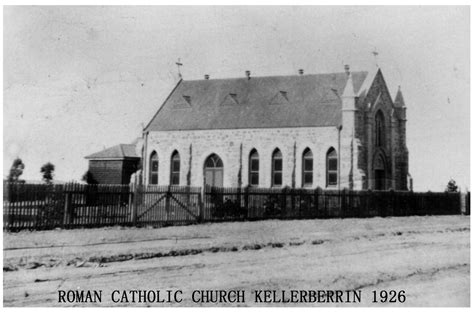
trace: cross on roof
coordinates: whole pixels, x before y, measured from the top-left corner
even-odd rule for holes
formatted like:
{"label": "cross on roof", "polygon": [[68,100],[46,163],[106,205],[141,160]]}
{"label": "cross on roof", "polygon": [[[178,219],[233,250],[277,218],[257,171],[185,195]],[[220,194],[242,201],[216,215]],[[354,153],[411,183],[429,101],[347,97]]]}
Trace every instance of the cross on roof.
{"label": "cross on roof", "polygon": [[377,59],[377,55],[378,57],[379,53],[376,48],[376,46],[372,52],[371,52],[374,56],[375,61],[377,68],[379,67],[378,64]]}
{"label": "cross on roof", "polygon": [[183,66],[183,62],[182,64],[179,57],[178,60],[175,64],[177,65],[178,69],[178,73],[180,80],[182,77],[182,75],[180,71],[180,67]]}

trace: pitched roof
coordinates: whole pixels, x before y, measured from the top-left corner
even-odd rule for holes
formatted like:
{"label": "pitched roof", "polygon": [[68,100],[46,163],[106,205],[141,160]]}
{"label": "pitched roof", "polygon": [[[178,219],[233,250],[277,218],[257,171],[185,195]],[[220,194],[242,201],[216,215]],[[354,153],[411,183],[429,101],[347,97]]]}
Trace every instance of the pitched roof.
{"label": "pitched roof", "polygon": [[137,158],[141,157],[136,153],[135,144],[119,144],[114,146],[95,153],[85,157],[87,159],[116,159]]}
{"label": "pitched roof", "polygon": [[[149,131],[194,130],[217,129],[296,127],[311,126],[338,126],[341,122],[341,96],[346,85],[347,79],[347,73],[337,73],[289,76],[280,76],[222,79],[180,81],[144,130]],[[367,77],[368,72],[352,72],[352,76],[354,91],[358,92]]]}

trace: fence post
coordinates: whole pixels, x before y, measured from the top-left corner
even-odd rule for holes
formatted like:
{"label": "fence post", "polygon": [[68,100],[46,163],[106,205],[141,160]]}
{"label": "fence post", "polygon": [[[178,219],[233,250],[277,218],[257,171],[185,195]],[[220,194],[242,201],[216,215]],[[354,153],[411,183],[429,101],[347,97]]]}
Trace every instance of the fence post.
{"label": "fence post", "polygon": [[137,222],[137,212],[139,203],[141,196],[141,190],[140,192],[142,186],[139,184],[134,184],[132,193],[129,195],[133,196],[133,201],[131,204],[131,212],[130,210],[131,216],[131,222],[133,226],[136,226]]}
{"label": "fence post", "polygon": [[132,221],[133,202],[133,196],[132,198],[134,188],[134,184],[130,184],[129,188],[128,201],[128,210],[130,214],[130,221]]}
{"label": "fence post", "polygon": [[372,202],[373,204],[373,193],[371,189],[368,189],[367,198],[366,197],[365,208],[365,216],[363,217],[370,217]]}
{"label": "fence post", "polygon": [[405,212],[405,216],[409,216],[414,215],[415,211],[416,207],[417,209],[416,202],[416,195],[413,190],[410,191],[409,204],[408,208]]}
{"label": "fence post", "polygon": [[[198,218],[199,222],[203,222],[204,220],[204,205],[203,196],[206,192],[206,186],[200,188],[200,191],[198,195]],[[204,198],[205,200],[205,197]]]}
{"label": "fence post", "polygon": [[319,217],[319,201],[320,187],[317,187],[314,191],[314,216],[312,217],[317,218]]}
{"label": "fence post", "polygon": [[204,202],[202,200],[202,195],[200,192],[198,196],[199,210],[199,217],[198,215],[199,222],[202,222],[204,219]]}
{"label": "fence post", "polygon": [[165,209],[166,217],[165,221],[169,221],[170,203],[170,198],[171,194],[170,189],[171,189],[171,185],[168,185],[167,192],[164,193],[166,193],[165,200]]}
{"label": "fence post", "polygon": [[396,216],[395,214],[396,210],[395,197],[395,193],[394,189],[390,189],[390,209],[389,216]]}
{"label": "fence post", "polygon": [[[445,190],[444,195],[442,207],[444,208],[444,210],[451,214],[453,210],[453,207],[457,207],[457,204],[453,205],[453,199],[447,190]],[[462,212],[462,199],[459,208]],[[441,214],[445,214],[442,212],[441,210]],[[435,214],[437,214],[436,212]]]}
{"label": "fence post", "polygon": [[344,187],[341,192],[341,189],[340,192],[340,216],[341,218],[345,218],[346,212],[346,188]]}
{"label": "fence post", "polygon": [[291,211],[290,217],[295,218],[296,218],[295,200],[295,190],[296,189],[292,188],[290,190],[290,195],[291,207],[290,211]]}
{"label": "fence post", "polygon": [[465,198],[466,209],[464,213],[466,215],[470,215],[470,191],[467,191]]}
{"label": "fence post", "polygon": [[138,185],[133,183],[130,185],[129,202],[130,222],[133,224],[131,225],[135,225],[136,221],[135,209],[136,197]]}
{"label": "fence post", "polygon": [[244,189],[244,208],[245,208],[247,212],[247,217],[245,218],[249,218],[251,216],[250,212],[249,203],[249,194],[248,190],[249,188],[247,185]]}
{"label": "fence post", "polygon": [[65,191],[65,204],[63,222],[63,228],[65,228],[70,224],[72,220],[71,209],[71,194],[67,191]]}

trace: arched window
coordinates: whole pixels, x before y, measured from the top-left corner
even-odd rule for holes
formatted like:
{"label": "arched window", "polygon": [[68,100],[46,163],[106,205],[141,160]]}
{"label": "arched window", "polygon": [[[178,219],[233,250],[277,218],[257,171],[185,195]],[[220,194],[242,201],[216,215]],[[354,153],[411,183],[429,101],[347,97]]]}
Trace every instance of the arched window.
{"label": "arched window", "polygon": [[380,147],[384,146],[385,132],[385,119],[383,114],[381,110],[380,110],[376,113],[375,120],[375,145],[376,147]]}
{"label": "arched window", "polygon": [[220,157],[215,154],[211,154],[206,160],[204,166],[204,176],[205,184],[210,186],[223,187],[223,163]]}
{"label": "arched window", "polygon": [[282,154],[280,150],[278,148],[273,152],[272,159],[272,185],[273,187],[277,187],[282,186],[282,182],[283,164]]}
{"label": "arched window", "polygon": [[171,158],[170,180],[170,185],[179,185],[180,181],[180,156],[178,152],[179,151],[174,151]]}
{"label": "arched window", "polygon": [[327,153],[326,160],[326,178],[327,186],[333,186],[337,185],[338,175],[338,162],[337,153],[335,149],[331,147],[328,151]]}
{"label": "arched window", "polygon": [[302,186],[304,187],[308,187],[312,186],[313,182],[313,156],[312,151],[308,148],[306,148],[303,153],[302,164]]}
{"label": "arched window", "polygon": [[156,185],[158,184],[158,156],[156,152],[155,151],[151,154],[150,159],[150,163],[149,180],[149,184]]}
{"label": "arched window", "polygon": [[249,185],[252,186],[258,186],[259,184],[259,157],[258,152],[254,149],[250,152],[249,159]]}

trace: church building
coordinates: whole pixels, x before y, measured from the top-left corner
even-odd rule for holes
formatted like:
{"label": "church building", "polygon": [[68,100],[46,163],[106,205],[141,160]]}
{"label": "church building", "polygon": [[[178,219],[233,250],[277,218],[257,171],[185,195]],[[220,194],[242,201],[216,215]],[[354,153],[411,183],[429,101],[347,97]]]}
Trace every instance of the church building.
{"label": "church building", "polygon": [[180,80],[144,130],[141,144],[143,180],[145,184],[160,185],[244,187],[283,187],[337,189],[408,190],[408,152],[406,144],[406,108],[400,88],[393,101],[380,69],[371,75],[366,71],[351,72],[347,65],[344,72],[323,74],[305,74],[301,69],[298,75],[284,76],[252,77],[248,70],[242,78],[212,79],[207,75],[201,80]]}

